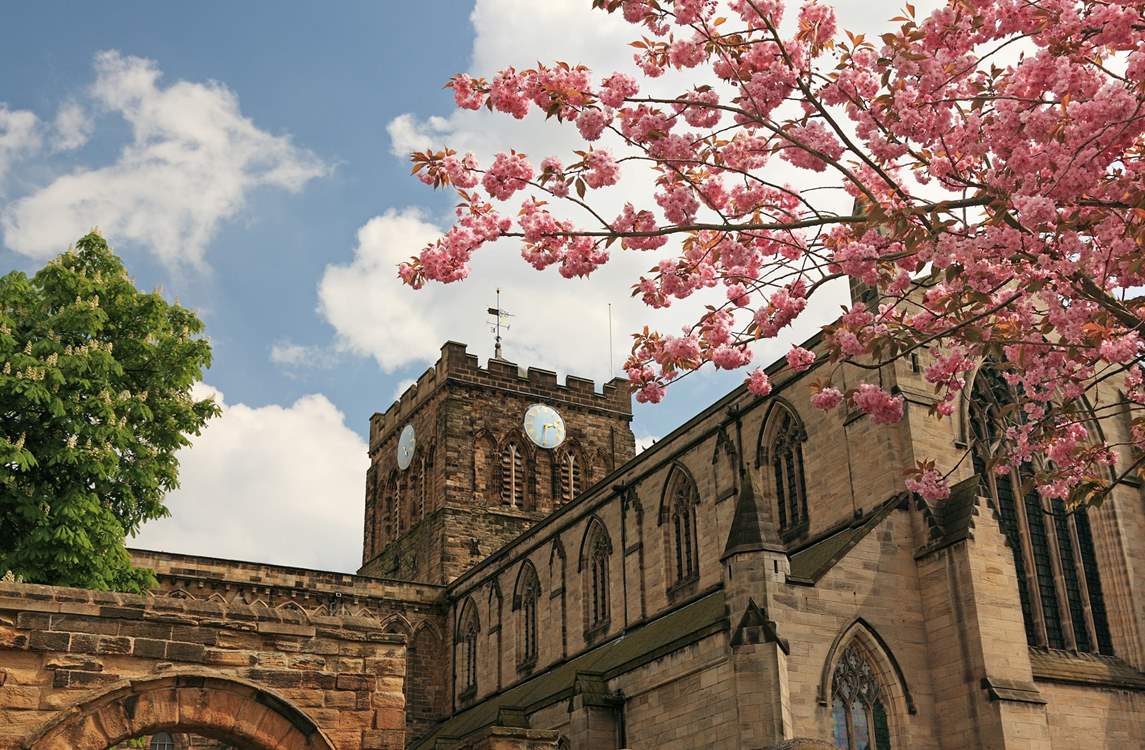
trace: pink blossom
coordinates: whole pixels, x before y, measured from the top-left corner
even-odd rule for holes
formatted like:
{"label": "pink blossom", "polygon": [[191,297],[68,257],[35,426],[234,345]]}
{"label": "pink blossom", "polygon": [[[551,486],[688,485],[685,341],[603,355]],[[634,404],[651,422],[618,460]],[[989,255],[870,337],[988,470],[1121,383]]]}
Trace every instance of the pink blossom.
{"label": "pink blossom", "polygon": [[711,360],[717,368],[730,370],[741,367],[749,363],[752,358],[751,352],[743,345],[722,344],[714,349],[711,355]]}
{"label": "pink blossom", "polygon": [[902,419],[904,405],[903,396],[892,396],[878,386],[873,384],[864,383],[859,385],[851,397],[852,402],[856,408],[871,416],[873,422],[877,424],[893,424],[898,422]]}
{"label": "pink blossom", "polygon": [[468,75],[458,74],[451,79],[448,85],[453,90],[456,104],[459,108],[475,110],[480,108],[484,104],[485,95],[477,81]]}
{"label": "pink blossom", "polygon": [[678,40],[671,45],[669,53],[669,62],[678,69],[695,67],[704,61],[706,54],[703,44],[694,41]]}
{"label": "pink blossom", "polygon": [[1142,344],[1140,336],[1135,332],[1131,332],[1122,336],[1104,339],[1101,343],[1099,348],[1101,357],[1108,362],[1120,364],[1127,364],[1133,361],[1140,355]]}
{"label": "pink blossom", "polygon": [[598,139],[607,125],[610,123],[612,118],[611,113],[607,113],[601,110],[591,108],[583,110],[577,118],[576,125],[582,137],[589,141],[594,141]]}
{"label": "pink blossom", "polygon": [[786,355],[787,362],[792,371],[798,373],[803,372],[809,369],[816,359],[816,355],[812,352],[800,346],[795,346],[790,349]]}
{"label": "pink blossom", "polygon": [[532,179],[534,172],[522,153],[513,152],[509,154],[500,153],[495,156],[494,161],[482,179],[482,185],[490,196],[502,200],[508,199],[515,192],[526,187],[527,182]]}
{"label": "pink blossom", "polygon": [[766,373],[763,368],[756,368],[751,372],[746,381],[749,392],[758,397],[766,397],[772,392],[772,385]]}
{"label": "pink blossom", "polygon": [[843,400],[843,393],[836,388],[828,386],[818,389],[810,398],[810,403],[815,408],[826,411],[836,408]]}
{"label": "pink blossom", "polygon": [[621,107],[625,102],[626,98],[634,96],[640,90],[637,82],[630,76],[619,73],[615,73],[604,80],[598,95],[602,104],[615,109]]}
{"label": "pink blossom", "polygon": [[584,179],[589,187],[596,189],[616,184],[619,180],[619,168],[615,160],[607,150],[601,149],[594,149],[587,154],[585,161],[588,171],[584,175]]}
{"label": "pink blossom", "polygon": [[820,155],[829,160],[838,160],[844,150],[837,137],[818,119],[803,126],[797,126],[789,129],[789,135],[797,145],[787,146],[781,153],[781,157],[796,166],[815,171],[825,171],[827,164]]}
{"label": "pink blossom", "polygon": [[799,16],[799,26],[801,35],[806,35],[808,43],[813,51],[817,51],[833,38],[836,31],[836,21],[835,12],[832,7],[819,4],[813,0],[802,5]]}
{"label": "pink blossom", "polygon": [[490,100],[497,111],[508,113],[518,120],[524,118],[528,110],[528,99],[523,92],[521,79],[511,67],[499,72],[490,86]]}
{"label": "pink blossom", "polygon": [[932,468],[930,468],[906,479],[905,484],[907,489],[923,497],[926,501],[931,502],[946,499],[951,493],[944,476]]}

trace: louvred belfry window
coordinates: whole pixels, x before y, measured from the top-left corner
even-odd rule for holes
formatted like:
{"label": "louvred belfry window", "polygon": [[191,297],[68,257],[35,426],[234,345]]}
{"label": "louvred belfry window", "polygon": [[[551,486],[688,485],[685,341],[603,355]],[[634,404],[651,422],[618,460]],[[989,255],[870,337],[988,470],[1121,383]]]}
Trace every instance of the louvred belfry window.
{"label": "louvred belfry window", "polygon": [[565,503],[569,502],[577,496],[582,488],[582,470],[581,459],[575,452],[570,450],[563,455],[560,464],[560,478],[561,500]]}
{"label": "louvred belfry window", "polygon": [[1112,654],[1112,643],[1087,508],[1069,511],[1059,499],[1052,502],[1042,499],[1031,481],[1035,468],[1028,463],[999,473],[990,462],[1008,420],[1020,419],[1020,412],[1014,408],[1014,390],[994,365],[984,364],[974,382],[970,408],[973,465],[984,493],[990,497],[999,513],[1002,529],[1012,553],[1028,643],[1033,646]]}
{"label": "louvred belfry window", "polygon": [[501,497],[504,504],[519,508],[524,506],[525,481],[524,460],[521,450],[515,442],[509,442],[501,452]]}

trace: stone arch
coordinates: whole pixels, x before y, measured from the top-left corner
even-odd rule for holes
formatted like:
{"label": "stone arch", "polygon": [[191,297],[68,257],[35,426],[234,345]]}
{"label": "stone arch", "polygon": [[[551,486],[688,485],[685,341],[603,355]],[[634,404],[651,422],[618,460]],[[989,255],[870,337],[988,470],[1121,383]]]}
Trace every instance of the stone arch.
{"label": "stone arch", "polygon": [[590,486],[593,475],[593,468],[588,454],[577,439],[569,437],[556,452],[553,473],[552,493],[555,503],[562,504],[570,502]]}
{"label": "stone arch", "polygon": [[772,396],[763,418],[757,438],[756,459],[756,469],[764,466],[769,459],[767,448],[776,426],[777,418],[781,412],[787,412],[794,421],[798,436],[801,441],[805,441],[808,434],[804,423],[797,409],[786,399],[780,396]]}
{"label": "stone arch", "polygon": [[756,455],[756,466],[768,478],[763,484],[768,504],[774,511],[781,537],[786,541],[806,533],[809,526],[808,498],[803,447],[807,440],[807,431],[798,411],[786,400],[779,397],[770,403],[760,427]]}
{"label": "stone arch", "polygon": [[583,572],[586,561],[586,557],[590,549],[589,543],[598,536],[601,537],[606,549],[607,553],[611,554],[613,550],[610,536],[606,526],[597,515],[592,515],[589,520],[582,538],[579,550],[577,572]]}
{"label": "stone arch", "polygon": [[496,470],[498,453],[496,439],[488,428],[481,428],[475,433],[473,448],[473,483],[474,493],[482,504],[491,506],[499,503],[499,487],[495,481],[498,474]]}
{"label": "stone arch", "polygon": [[534,565],[529,559],[525,559],[520,565],[516,579],[512,596],[511,605],[513,610],[519,609],[521,605],[521,597],[526,586],[535,581],[539,591],[540,587],[540,579]]}
{"label": "stone arch", "polygon": [[281,611],[292,611],[302,616],[306,622],[309,622],[309,615],[298,603],[292,600],[288,600],[278,605],[274,609]]}
{"label": "stone arch", "polygon": [[671,511],[672,491],[678,482],[684,482],[693,490],[692,503],[699,504],[701,500],[698,490],[698,485],[693,475],[684,464],[675,460],[670,466],[661,489],[657,523],[661,525],[667,520]]}
{"label": "stone arch", "polygon": [[[521,428],[515,428],[505,433],[498,442],[494,456],[494,480],[493,494],[496,503],[509,505],[522,510],[530,510],[536,508],[536,453],[534,445]],[[519,498],[514,495],[507,502],[504,495],[507,478],[504,469],[506,454],[510,449],[515,450],[519,459],[522,474],[519,483],[512,485],[520,488]]]}
{"label": "stone arch", "polygon": [[214,602],[219,603],[224,605],[228,604],[227,600],[218,592],[213,592],[207,599],[208,602]]}
{"label": "stone arch", "polygon": [[334,745],[317,724],[299,708],[280,696],[250,681],[195,672],[182,672],[153,678],[118,682],[101,692],[63,710],[24,740],[22,746],[34,750],[104,750],[132,738],[172,730],[191,731],[202,736],[253,750],[334,750]]}
{"label": "stone arch", "polygon": [[444,672],[445,664],[442,638],[433,624],[424,621],[416,627],[407,649],[407,663],[405,692],[407,705],[406,714],[407,738],[419,737],[443,712],[445,697],[444,686],[440,677]]}
{"label": "stone arch", "polygon": [[918,711],[904,673],[889,646],[878,632],[863,617],[857,617],[839,632],[829,649],[821,673],[817,694],[817,700],[820,706],[826,707],[830,706],[832,695],[832,678],[839,658],[848,645],[858,643],[878,673],[880,681],[888,696],[892,723],[895,736],[900,736],[902,710],[913,715]]}
{"label": "stone arch", "polygon": [[398,612],[387,617],[382,621],[381,626],[383,632],[402,635],[406,636],[408,644],[413,632],[413,628],[408,619]]}
{"label": "stone arch", "polygon": [[181,588],[176,588],[168,593],[166,596],[172,598],[192,600],[196,600],[196,597]]}

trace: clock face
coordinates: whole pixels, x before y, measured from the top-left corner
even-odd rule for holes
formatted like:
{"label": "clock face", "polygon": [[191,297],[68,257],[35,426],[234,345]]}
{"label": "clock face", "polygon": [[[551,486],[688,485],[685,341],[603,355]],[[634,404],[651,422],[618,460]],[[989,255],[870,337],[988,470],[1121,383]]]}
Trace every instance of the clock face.
{"label": "clock face", "polygon": [[412,425],[407,424],[403,429],[399,438],[397,450],[397,461],[399,469],[404,470],[410,466],[413,456],[415,448],[415,432]]}
{"label": "clock face", "polygon": [[556,410],[551,407],[540,404],[533,404],[527,409],[524,419],[524,428],[528,436],[537,446],[548,449],[553,449],[560,445],[565,439],[565,425],[563,420]]}

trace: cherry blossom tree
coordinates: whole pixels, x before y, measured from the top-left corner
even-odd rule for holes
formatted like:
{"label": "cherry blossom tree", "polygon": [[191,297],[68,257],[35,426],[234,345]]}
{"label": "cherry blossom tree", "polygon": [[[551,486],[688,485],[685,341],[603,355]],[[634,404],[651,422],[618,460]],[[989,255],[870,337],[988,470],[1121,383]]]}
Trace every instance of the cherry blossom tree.
{"label": "cherry blossom tree", "polygon": [[[1145,381],[1141,368],[1145,273],[1145,111],[1145,3],[1140,0],[952,0],[923,19],[909,3],[877,40],[839,30],[833,8],[813,1],[800,6],[793,24],[783,0],[592,0],[596,10],[621,14],[639,30],[632,44],[641,78],[561,62],[498,72],[490,79],[457,75],[448,82],[461,109],[487,108],[521,120],[533,109],[556,121],[574,123],[586,145],[569,156],[499,153],[487,164],[449,149],[413,154],[413,171],[424,183],[458,194],[457,223],[398,270],[412,287],[465,279],[473,252],[500,238],[518,238],[524,259],[539,270],[555,264],[566,278],[591,274],[615,251],[656,252],[655,265],[634,283],[632,292],[653,308],[667,307],[702,291],[690,325],[679,336],[643,329],[624,367],[639,401],[657,402],[673,378],[700,367],[748,368],[747,387],[761,397],[772,389],[766,371],[752,365],[752,342],[780,337],[827,284],[845,275],[871,292],[823,329],[825,345],[818,354],[796,346],[786,356],[791,371],[812,373],[812,406],[831,410],[846,402],[886,425],[903,418],[903,399],[878,386],[877,369],[925,349],[937,418],[949,418],[978,364],[988,361],[1014,396],[993,452],[995,471],[1035,464],[1034,482],[1042,496],[1098,503],[1119,476],[1140,472],[1145,454]],[[651,175],[655,186],[646,203],[604,216],[597,192],[622,182],[622,173]],[[911,473],[906,485],[931,500],[947,495],[946,474],[924,461]],[[1127,412],[1132,426],[1128,461],[1114,462],[1119,447],[1097,425]],[[670,69],[688,71],[702,82],[666,95],[657,79]],[[838,372],[846,364],[870,373],[869,380],[842,392]],[[1116,378],[1124,397],[1116,402],[1093,399],[1096,384]],[[808,179],[782,179],[794,169]]]}

